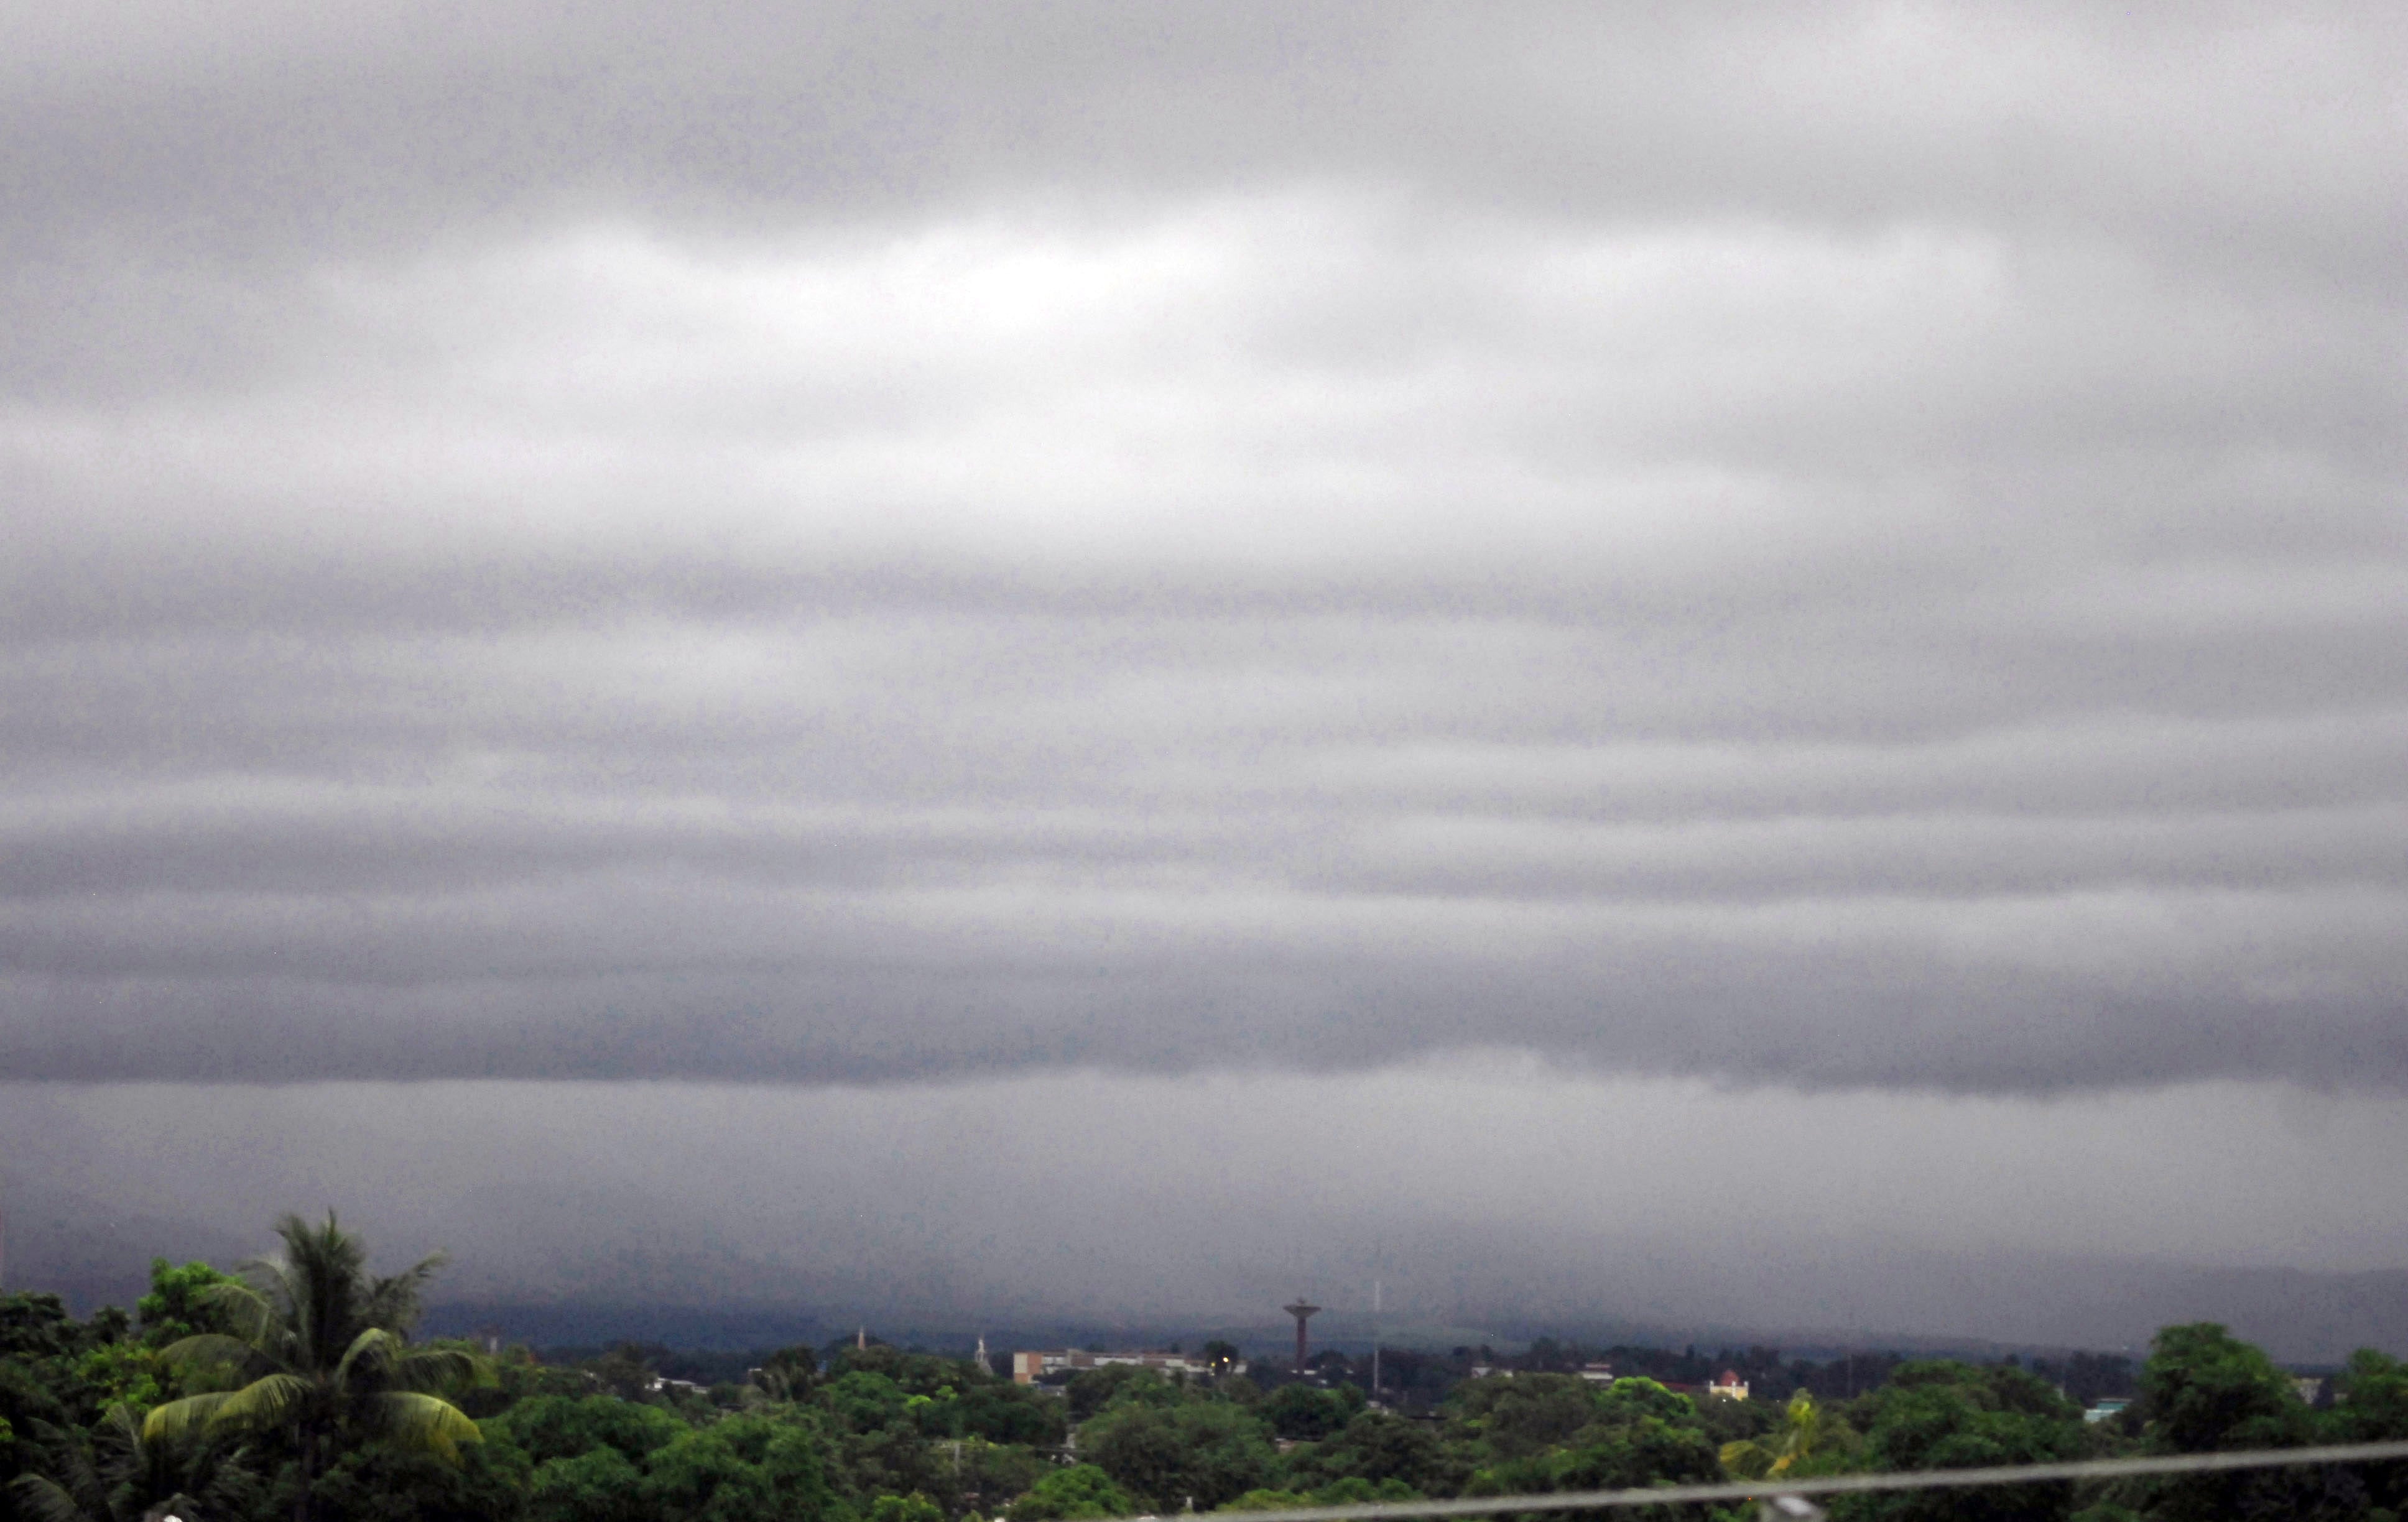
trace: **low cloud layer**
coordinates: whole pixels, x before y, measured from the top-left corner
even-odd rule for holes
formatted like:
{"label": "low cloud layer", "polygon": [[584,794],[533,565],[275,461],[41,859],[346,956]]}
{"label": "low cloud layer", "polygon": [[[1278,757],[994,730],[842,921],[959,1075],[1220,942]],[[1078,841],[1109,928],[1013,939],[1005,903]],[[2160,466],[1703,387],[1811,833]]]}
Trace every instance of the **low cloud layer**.
{"label": "low cloud layer", "polygon": [[442,1301],[804,1308],[838,1327],[931,1325],[967,1333],[1045,1325],[1257,1326],[1278,1346],[1278,1306],[1302,1289],[1332,1311],[1315,1330],[1360,1336],[1377,1278],[1395,1334],[1556,1321],[1636,1328],[1976,1337],[2113,1347],[2141,1342],[2162,1321],[2213,1316],[2306,1359],[2396,1343],[2403,1326],[2391,1280],[2285,1278],[2275,1268],[2349,1276],[2408,1259],[2407,1117],[2392,1100],[2222,1083],[2038,1102],[1899,1094],[1729,1093],[1689,1080],[1568,1079],[1529,1058],[1484,1054],[1348,1076],[1212,1074],[1177,1080],[1068,1072],[865,1088],[665,1083],[0,1087],[0,1181],[7,1194],[10,1283],[124,1284],[154,1252],[235,1257],[259,1248],[277,1212],[336,1205],[391,1264],[448,1246]]}
{"label": "low cloud layer", "polygon": [[1643,25],[1533,9],[1473,34],[1411,8],[1154,22],[1054,8],[802,25],[496,11],[437,37],[398,14],[335,25],[261,7],[203,39],[143,11],[45,31],[0,85],[13,142],[0,404],[0,1075],[87,1081],[553,1077],[886,1081],[1036,1071],[1363,1070],[1470,1048],[1522,1048],[1575,1068],[1756,1083],[2023,1093],[2257,1077],[2396,1092],[2408,1081],[2408,512],[2403,512],[2400,27],[2344,10],[2152,26],[2042,11],[1836,9],[1813,21],[1728,13]]}

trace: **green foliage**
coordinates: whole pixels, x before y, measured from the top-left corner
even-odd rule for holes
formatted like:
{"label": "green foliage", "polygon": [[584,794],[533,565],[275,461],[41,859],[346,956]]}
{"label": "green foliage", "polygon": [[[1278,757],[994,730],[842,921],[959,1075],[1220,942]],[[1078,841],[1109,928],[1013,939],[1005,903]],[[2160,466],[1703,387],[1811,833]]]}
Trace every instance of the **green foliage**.
{"label": "green foliage", "polygon": [[909,1495],[889,1495],[877,1498],[867,1515],[867,1522],[945,1522],[945,1514],[936,1503],[921,1493],[914,1492]]}
{"label": "green foliage", "polygon": [[829,1360],[825,1376],[832,1380],[853,1372],[866,1372],[884,1376],[908,1395],[936,1396],[943,1389],[995,1383],[996,1375],[972,1362],[927,1354],[911,1352],[875,1343],[867,1348],[842,1347]]}
{"label": "green foliage", "polygon": [[1423,1494],[1399,1481],[1390,1480],[1376,1484],[1360,1478],[1347,1478],[1310,1491],[1262,1488],[1250,1491],[1216,1509],[1224,1514],[1280,1510],[1295,1507],[1356,1505],[1383,1502],[1396,1503],[1424,1499]]}
{"label": "green foliage", "polygon": [[192,1261],[177,1267],[165,1258],[152,1259],[150,1273],[150,1290],[136,1301],[136,1310],[143,1343],[156,1350],[184,1339],[205,1333],[231,1333],[236,1330],[213,1298],[219,1287],[234,1282],[231,1277],[205,1262]]}
{"label": "green foliage", "polygon": [[2330,1413],[2334,1441],[2374,1442],[2408,1439],[2408,1363],[2370,1348],[2361,1348],[2352,1355],[2339,1379],[2339,1401]]}
{"label": "green foliage", "polygon": [[1699,1420],[1694,1403],[1648,1379],[1625,1379],[1599,1395],[1577,1378],[1525,1375],[1502,1384],[1532,1386],[1526,1392],[1484,1391],[1477,1397],[1484,1409],[1479,1443],[1496,1458],[1474,1472],[1464,1486],[1467,1495],[1496,1495],[1607,1488],[1634,1488],[1665,1484],[1709,1483],[1724,1478],[1715,1444]]}
{"label": "green foliage", "polygon": [[[2372,1349],[2361,1349],[2353,1354],[2339,1380],[2340,1401],[2326,1416],[2327,1441],[2350,1443],[2408,1440],[2408,1364]],[[2359,1466],[2356,1472],[2372,1505],[2395,1512],[2408,1510],[2408,1461]]]}
{"label": "green foliage", "polygon": [[[1560,1444],[1597,1418],[1599,1402],[1587,1383],[1572,1375],[1531,1374],[1513,1377],[1496,1376],[1465,1381],[1447,1403],[1462,1432],[1473,1441],[1491,1462],[1529,1456]],[[1662,1390],[1663,1396],[1687,1409],[1686,1400]],[[1662,1391],[1651,1380],[1616,1382],[1645,1386]]]}
{"label": "green foliage", "polygon": [[529,1522],[641,1522],[637,1493],[643,1478],[640,1470],[625,1452],[616,1446],[605,1445],[543,1461],[533,1469],[527,1492],[526,1514]]}
{"label": "green foliage", "polygon": [[37,1457],[32,1440],[40,1422],[64,1419],[57,1401],[26,1365],[10,1359],[0,1359],[0,1484],[25,1472]]}
{"label": "green foliage", "polygon": [[953,1505],[962,1512],[986,1516],[1000,1513],[1013,1499],[1025,1494],[1053,1469],[1049,1461],[1027,1445],[995,1444],[975,1437],[946,1445],[946,1470]]}
{"label": "green foliage", "polygon": [[1188,1393],[1154,1372],[1134,1366],[1118,1365],[1082,1372],[1070,1380],[1066,1391],[1070,1420],[1082,1424],[1111,1403],[1138,1403],[1164,1406],[1179,1403]]}
{"label": "green foliage", "polygon": [[522,1401],[490,1425],[540,1465],[603,1449],[613,1450],[630,1461],[638,1462],[685,1430],[686,1423],[660,1408],[605,1396],[577,1399],[545,1395]]}
{"label": "green foliage", "polygon": [[[2220,1324],[2199,1323],[2161,1329],[2143,1372],[2142,1389],[2147,1415],[2146,1446],[2152,1452],[2192,1453],[2299,1446],[2312,1440],[2315,1421],[2288,1378],[2260,1349],[2234,1338]],[[2148,1512],[2164,1522],[2200,1522],[2352,1515],[2348,1499],[2322,1494],[2334,1477],[2310,1471],[2272,1470],[2229,1475],[2195,1475],[2172,1478],[2156,1486]]]}
{"label": "green foliage", "polygon": [[1046,1447],[1057,1446],[1068,1433],[1062,1401],[1007,1382],[998,1381],[974,1386],[962,1393],[959,1401],[958,1430],[963,1435],[975,1436],[994,1444],[1016,1444]]}
{"label": "green foliage", "polygon": [[1376,1486],[1393,1483],[1422,1491],[1436,1487],[1451,1488],[1456,1474],[1436,1431],[1428,1424],[1369,1411],[1354,1417],[1340,1432],[1294,1458],[1290,1473],[1328,1486],[1354,1480]]}
{"label": "green foliage", "polygon": [[538,1363],[527,1350],[520,1346],[482,1361],[481,1375],[469,1387],[454,1392],[453,1401],[465,1414],[482,1424],[516,1408],[522,1402],[546,1397],[581,1398],[592,1392],[594,1384],[578,1370]]}
{"label": "green foliage", "polygon": [[[1865,1405],[1871,1414],[1862,1451],[1870,1468],[1881,1471],[1920,1471],[2066,1460],[2084,1456],[2086,1442],[2080,1409],[2033,1375],[2013,1367],[1978,1368],[1959,1362],[1934,1361],[1905,1365]],[[1831,1508],[1833,1516],[1853,1522],[2063,1522],[2072,1512],[2073,1489],[2069,1484],[1852,1497]]]}
{"label": "green foliage", "polygon": [[1277,1458],[1263,1427],[1251,1412],[1226,1401],[1195,1401],[1168,1406],[1132,1401],[1114,1404],[1081,1428],[1081,1447],[1114,1482],[1163,1512],[1183,1510],[1191,1498],[1197,1509],[1212,1509],[1268,1482]]}
{"label": "green foliage", "polygon": [[[1585,1357],[1577,1349],[1533,1350],[1515,1376],[1462,1381],[1430,1421],[1368,1410],[1356,1387],[1284,1383],[1267,1395],[1236,1375],[1189,1381],[1125,1366],[1082,1373],[1064,1394],[1019,1387],[971,1362],[881,1344],[769,1354],[747,1386],[714,1385],[711,1396],[652,1389],[660,1373],[711,1373],[663,1347],[623,1344],[581,1366],[541,1366],[522,1349],[489,1366],[463,1346],[408,1342],[416,1296],[436,1260],[387,1280],[368,1275],[357,1241],[335,1227],[287,1219],[284,1256],[234,1279],[204,1264],[157,1262],[134,1315],[106,1309],[79,1323],[53,1295],[0,1296],[0,1522],[135,1522],[165,1503],[199,1522],[1049,1522],[1159,1513],[1402,1502],[1416,1498],[1632,1487],[1850,1470],[1918,1471],[2073,1458],[2125,1444],[2169,1452],[2408,1437],[2408,1365],[2372,1350],[2353,1357],[2331,1410],[2311,1414],[2266,1356],[2211,1325],[2166,1329],[2124,1426],[2088,1428],[2045,1379],[2013,1366],[1881,1362],[1886,1381],[1845,1408],[1817,1401],[1771,1348],[1730,1358],[1791,1402],[1696,1402],[1647,1378],[1598,1385],[1546,1370]],[[2408,1463],[2102,1485],[1856,1497],[1831,1505],[1840,1522],[2192,1522],[2208,1517],[2395,1522],[2408,1492]],[[1417,1409],[1473,1359],[1468,1348],[1442,1379],[1397,1354]],[[1691,1379],[1702,1356],[1634,1350],[1625,1366]],[[1060,1463],[1074,1424],[1079,1464]]]}
{"label": "green foliage", "polygon": [[1715,1397],[1696,1404],[1696,1415],[1700,1427],[1719,1444],[1762,1439],[1771,1434],[1784,1421],[1784,1405],[1769,1401],[1720,1399]]}
{"label": "green foliage", "polygon": [[636,1401],[646,1397],[657,1376],[650,1358],[640,1349],[631,1344],[618,1344],[606,1350],[602,1357],[586,1366],[603,1389],[622,1399]]}
{"label": "green foliage", "polygon": [[101,1344],[85,1351],[75,1362],[75,1374],[89,1398],[103,1404],[122,1403],[146,1410],[167,1398],[174,1378],[155,1349],[140,1344],[120,1341]]}
{"label": "green foliage", "polygon": [[1708,1484],[1722,1479],[1715,1444],[1697,1425],[1676,1425],[1651,1415],[1626,1424],[1591,1430],[1584,1441],[1553,1459],[1548,1489],[1636,1488],[1657,1484]]}
{"label": "green foliage", "polygon": [[1244,1493],[1216,1509],[1220,1513],[1242,1513],[1286,1510],[1304,1507],[1313,1504],[1308,1494],[1292,1490],[1267,1488],[1257,1488]]}
{"label": "green foliage", "polygon": [[1054,1470],[1046,1475],[1008,1509],[1009,1522],[1074,1522],[1078,1519],[1125,1517],[1140,1510],[1132,1497],[1119,1486],[1104,1470],[1093,1464],[1080,1464]]}
{"label": "green foliage", "polygon": [[280,1432],[290,1435],[297,1452],[293,1511],[296,1522],[308,1522],[314,1480],[333,1443],[380,1442],[456,1462],[460,1447],[482,1437],[475,1423],[435,1392],[468,1382],[481,1367],[465,1352],[410,1348],[405,1334],[417,1316],[419,1289],[443,1259],[432,1256],[399,1275],[378,1277],[367,1273],[366,1246],[330,1216],[318,1225],[289,1215],[277,1225],[286,1252],[248,1265],[248,1282],[228,1280],[199,1288],[194,1297],[235,1330],[189,1335],[160,1351],[161,1358],[198,1381],[222,1384],[222,1388],[165,1402],[148,1414],[143,1435],[151,1441]]}
{"label": "green foliage", "polygon": [[494,1444],[465,1448],[455,1462],[428,1453],[379,1444],[356,1447],[339,1456],[314,1483],[311,1494],[312,1514],[327,1522],[492,1522],[519,1515],[530,1481],[525,1455],[506,1444]]}
{"label": "green foliage", "polygon": [[1628,1377],[1614,1381],[1598,1399],[1598,1419],[1610,1421],[1634,1421],[1644,1417],[1683,1424],[1696,1420],[1699,1410],[1689,1397],[1675,1393],[1651,1378]]}
{"label": "green foliage", "polygon": [[793,1346],[779,1350],[768,1357],[752,1374],[753,1384],[773,1401],[792,1402],[806,1399],[817,1385],[819,1377],[819,1360],[809,1347]]}
{"label": "green foliage", "polygon": [[732,1417],[706,1428],[686,1430],[651,1456],[637,1493],[645,1517],[666,1522],[747,1522],[771,1516],[812,1522],[832,1511],[835,1498],[827,1481],[826,1465],[815,1433],[797,1423],[750,1415]]}
{"label": "green foliage", "polygon": [[244,1454],[204,1443],[154,1443],[144,1440],[139,1415],[121,1403],[106,1409],[90,1431],[37,1424],[32,1471],[11,1481],[9,1490],[24,1515],[49,1522],[129,1522],[172,1501],[186,1512],[237,1513],[256,1500],[262,1488]]}
{"label": "green foliage", "polygon": [[62,1298],[55,1294],[22,1291],[0,1295],[0,1358],[26,1361],[61,1357],[74,1352],[82,1341],[81,1330],[70,1317]]}
{"label": "green foliage", "polygon": [[2310,1416],[2288,1378],[2260,1349],[2232,1337],[2225,1328],[2211,1322],[2164,1328],[2157,1335],[2143,1376],[2152,1451],[2189,1453],[2299,1445],[2311,1436]]}
{"label": "green foliage", "polygon": [[847,1429],[855,1432],[868,1432],[894,1426],[904,1419],[911,1399],[894,1380],[882,1373],[856,1370],[842,1374],[826,1387],[820,1399]]}
{"label": "green foliage", "polygon": [[1366,1403],[1362,1392],[1350,1383],[1325,1390],[1298,1381],[1283,1387],[1254,1408],[1280,1438],[1316,1441],[1342,1429]]}
{"label": "green foliage", "polygon": [[1780,1419],[1759,1437],[1724,1443],[1719,1451],[1720,1465],[1734,1477],[1748,1479],[1786,1476],[1797,1477],[1831,1472],[1846,1467],[1856,1446],[1856,1435],[1843,1419],[1801,1388],[1790,1398]]}

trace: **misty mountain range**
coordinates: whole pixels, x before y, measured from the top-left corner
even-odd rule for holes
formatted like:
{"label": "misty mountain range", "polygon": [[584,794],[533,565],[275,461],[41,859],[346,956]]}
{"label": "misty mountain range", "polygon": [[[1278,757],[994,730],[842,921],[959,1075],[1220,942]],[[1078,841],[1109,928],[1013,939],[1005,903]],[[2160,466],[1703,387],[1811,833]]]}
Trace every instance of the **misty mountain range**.
{"label": "misty mountain range", "polygon": [[[1368,1347],[1376,1326],[1388,1345],[1439,1347],[1484,1342],[1505,1348],[1539,1335],[1575,1336],[1593,1344],[1780,1345],[1796,1355],[1854,1347],[1972,1353],[2067,1347],[2142,1353],[2159,1325],[2215,1319],[2292,1363],[2335,1362],[2358,1346],[2408,1344],[2408,1272],[2319,1273],[1995,1251],[1972,1256],[1869,1252],[1794,1264],[1772,1297],[1755,1275],[1689,1264],[1698,1293],[1682,1306],[1621,1302],[1614,1282],[1600,1276],[1584,1306],[1554,1275],[1521,1304],[1504,1275],[1463,1278],[1456,1305],[1403,1304],[1376,1322],[1365,1307],[1333,1306],[1313,1320],[1317,1345]],[[1284,1346],[1289,1328],[1276,1314],[1232,1319],[1226,1307],[1198,1305],[1191,1316],[1097,1303],[1084,1313],[1000,1294],[982,1303],[973,1293],[935,1300],[847,1285],[822,1300],[761,1260],[628,1252],[569,1283],[526,1284],[469,1299],[439,1299],[429,1307],[428,1330],[452,1335],[492,1329],[536,1346],[596,1345],[622,1339],[687,1347],[735,1348],[823,1342],[865,1324],[885,1337],[945,1344],[984,1336],[1099,1345],[1136,1345],[1223,1334],[1262,1352]],[[5,1287],[61,1291],[79,1306],[133,1302],[151,1257],[203,1258],[227,1266],[256,1252],[258,1244],[213,1223],[125,1211],[30,1182],[10,1182],[5,1200]],[[1849,1288],[1869,1282],[1882,1287],[1870,1296]]]}

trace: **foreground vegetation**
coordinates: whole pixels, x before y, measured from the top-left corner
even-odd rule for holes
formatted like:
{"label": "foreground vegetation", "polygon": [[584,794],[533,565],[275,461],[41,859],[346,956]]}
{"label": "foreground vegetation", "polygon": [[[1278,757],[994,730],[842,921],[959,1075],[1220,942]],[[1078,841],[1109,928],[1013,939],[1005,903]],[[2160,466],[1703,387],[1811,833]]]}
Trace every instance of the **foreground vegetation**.
{"label": "foreground vegetation", "polygon": [[[2207,1323],[2161,1331],[2127,1413],[2094,1426],[2060,1387],[2068,1370],[1883,1360],[1869,1378],[1851,1359],[1841,1397],[1829,1373],[1754,1353],[1745,1360],[1783,1401],[1694,1400],[1645,1376],[1600,1382],[1546,1370],[1557,1351],[1542,1344],[1516,1370],[1440,1386],[1433,1366],[1405,1358],[1399,1374],[1427,1408],[1412,1415],[1371,1409],[1342,1358],[1328,1359],[1318,1381],[1172,1380],[1129,1369],[1093,1371],[1055,1391],[1018,1387],[973,1362],[881,1345],[781,1350],[736,1381],[705,1387],[665,1378],[633,1349],[566,1365],[410,1340],[420,1292],[438,1259],[386,1278],[369,1274],[361,1245],[332,1219],[281,1222],[282,1252],[234,1278],[203,1264],[157,1264],[138,1306],[75,1320],[52,1295],[0,1296],[0,1522],[946,1522],[971,1515],[1014,1522],[1720,1481],[2408,1438],[2408,1367],[2373,1351],[2358,1354],[2325,1409],[2312,1409],[2265,1355]],[[2408,1465],[2315,1468],[2179,1480],[1857,1498],[1832,1508],[1842,1521],[2183,1522],[2266,1517],[2395,1522],[2408,1496]]]}

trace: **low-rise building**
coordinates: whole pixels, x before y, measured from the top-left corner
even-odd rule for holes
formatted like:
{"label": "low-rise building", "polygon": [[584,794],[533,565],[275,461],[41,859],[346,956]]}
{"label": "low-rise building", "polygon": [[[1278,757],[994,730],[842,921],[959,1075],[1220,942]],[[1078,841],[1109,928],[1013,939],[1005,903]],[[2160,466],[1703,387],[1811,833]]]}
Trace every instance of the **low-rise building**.
{"label": "low-rise building", "polygon": [[1727,1369],[1706,1387],[1710,1395],[1740,1401],[1749,1400],[1750,1384],[1732,1370]]}
{"label": "low-rise building", "polygon": [[[1113,1366],[1141,1367],[1165,1375],[1209,1375],[1214,1372],[1210,1362],[1200,1356],[1175,1352],[1096,1352],[1080,1349],[1017,1351],[1012,1355],[1012,1377],[1017,1384],[1031,1385],[1047,1376]],[[1242,1374],[1248,1367],[1242,1358],[1228,1365],[1225,1372]]]}

